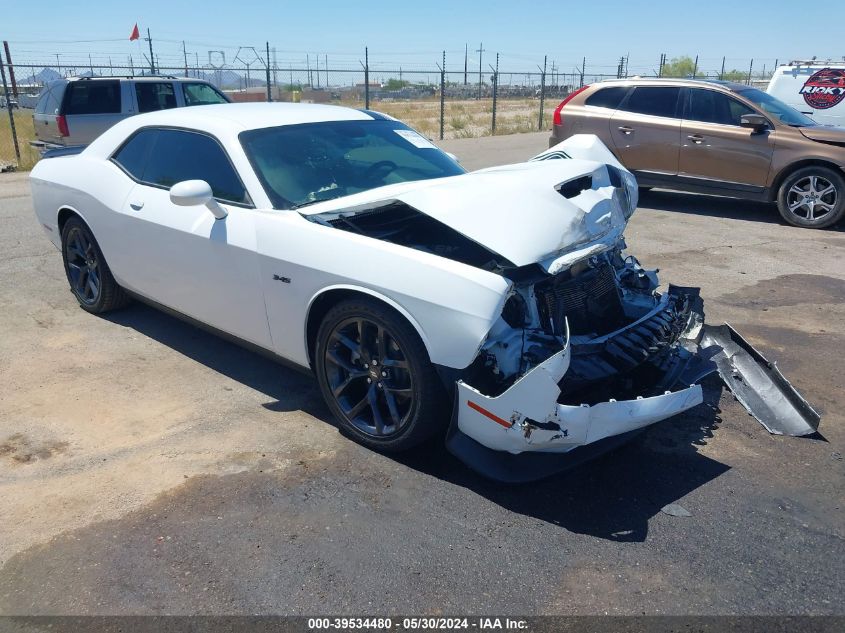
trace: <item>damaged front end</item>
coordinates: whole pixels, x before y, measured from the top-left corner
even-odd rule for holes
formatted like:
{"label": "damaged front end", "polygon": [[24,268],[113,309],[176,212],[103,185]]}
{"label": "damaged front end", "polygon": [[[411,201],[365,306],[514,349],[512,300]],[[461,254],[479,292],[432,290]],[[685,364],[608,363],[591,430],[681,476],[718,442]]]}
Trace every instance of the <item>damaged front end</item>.
{"label": "damaged front end", "polygon": [[501,317],[489,334],[475,362],[456,384],[456,403],[447,443],[450,451],[487,476],[500,480],[519,481],[534,479],[565,468],[571,462],[560,455],[588,445],[605,449],[645,427],[702,403],[702,389],[695,383],[701,369],[689,347],[696,345],[704,319],[698,289],[670,287],[668,293],[658,293],[656,271],[645,271],[633,257],[622,258],[623,241],[614,249],[582,260],[554,276],[539,269],[513,271],[514,285]]}
{"label": "damaged front end", "polygon": [[[789,434],[809,434],[818,428],[818,415],[773,366],[737,336],[745,347],[727,344],[732,330],[704,327],[703,304],[697,288],[669,286],[667,293],[658,292],[657,271],[644,270],[633,256],[623,257],[623,240],[613,249],[574,264],[556,275],[518,271],[503,313],[483,345],[476,360],[456,384],[454,413],[447,439],[447,449],[482,474],[499,481],[526,482],[569,468],[625,442],[647,426],[688,410],[703,402],[701,378],[717,371],[757,419],[776,425],[781,418],[790,420]],[[770,407],[776,391],[780,401],[793,402],[798,416],[784,413],[783,407]]]}

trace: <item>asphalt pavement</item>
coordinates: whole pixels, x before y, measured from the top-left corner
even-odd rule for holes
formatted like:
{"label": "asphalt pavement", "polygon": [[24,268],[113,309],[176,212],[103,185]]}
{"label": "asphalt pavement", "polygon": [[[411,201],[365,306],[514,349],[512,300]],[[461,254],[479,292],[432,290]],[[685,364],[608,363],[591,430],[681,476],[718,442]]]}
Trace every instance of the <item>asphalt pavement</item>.
{"label": "asphalt pavement", "polygon": [[[385,457],[358,446],[338,432],[313,380],[141,304],[101,318],[78,309],[64,279],[60,258],[34,218],[24,174],[0,174],[0,574],[0,614],[512,614],[844,614],[845,371],[845,236],[841,227],[822,232],[785,226],[771,205],[660,191],[646,192],[627,232],[629,248],[646,266],[659,267],[662,283],[702,286],[708,323],[728,321],[779,366],[823,416],[818,438],[770,436],[715,380],[707,383],[705,404],[649,430],[627,446],[566,474],[528,485],[506,486],[478,478],[436,443],[401,457]],[[469,169],[526,159],[547,147],[547,133],[443,142]],[[691,516],[672,516],[670,503],[682,507]]]}

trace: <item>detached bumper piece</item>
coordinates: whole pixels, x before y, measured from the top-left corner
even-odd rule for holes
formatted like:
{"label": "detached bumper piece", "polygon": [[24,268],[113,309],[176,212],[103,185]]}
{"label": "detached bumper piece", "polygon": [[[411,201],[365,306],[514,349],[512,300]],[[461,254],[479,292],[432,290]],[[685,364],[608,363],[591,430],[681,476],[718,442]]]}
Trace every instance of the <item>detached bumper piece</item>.
{"label": "detached bumper piece", "polygon": [[702,341],[702,355],[708,356],[715,364],[721,378],[737,399],[770,433],[794,436],[803,436],[816,434],[820,423],[820,416],[782,374],[774,363],[769,361],[746,341],[728,324],[720,326],[705,326]]}

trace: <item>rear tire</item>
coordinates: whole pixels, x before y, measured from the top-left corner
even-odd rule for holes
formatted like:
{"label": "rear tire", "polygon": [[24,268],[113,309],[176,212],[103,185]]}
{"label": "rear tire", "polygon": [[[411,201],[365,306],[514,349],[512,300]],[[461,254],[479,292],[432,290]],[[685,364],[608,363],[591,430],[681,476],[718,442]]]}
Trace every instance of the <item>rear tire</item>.
{"label": "rear tire", "polygon": [[807,228],[826,228],[839,222],[845,214],[845,178],[842,173],[827,167],[813,165],[796,170],[784,180],[778,192],[777,203],[779,211],[784,220],[795,226]]}
{"label": "rear tire", "polygon": [[323,396],[344,431],[366,446],[384,452],[398,452],[410,449],[445,429],[448,413],[444,390],[437,373],[417,332],[401,315],[378,301],[362,297],[341,302],[328,311],[317,333],[314,355],[316,376]]}
{"label": "rear tire", "polygon": [[63,262],[70,289],[82,309],[95,314],[103,313],[126,306],[130,298],[114,279],[97,242],[88,226],[79,217],[71,217],[63,226],[61,236]]}

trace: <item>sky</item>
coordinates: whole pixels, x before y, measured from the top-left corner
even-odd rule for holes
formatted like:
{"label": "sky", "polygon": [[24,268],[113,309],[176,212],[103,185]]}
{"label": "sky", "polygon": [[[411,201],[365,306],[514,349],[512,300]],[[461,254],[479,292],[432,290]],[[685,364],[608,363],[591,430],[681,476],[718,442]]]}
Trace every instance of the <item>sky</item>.
{"label": "sky", "polygon": [[258,63],[253,47],[262,55],[268,41],[281,67],[312,65],[315,56],[333,68],[358,68],[368,46],[372,69],[392,69],[399,66],[408,71],[436,68],[445,49],[447,70],[463,70],[465,45],[469,45],[469,68],[478,70],[480,44],[485,74],[499,52],[501,72],[536,71],[545,56],[562,72],[572,72],[586,56],[588,72],[614,73],[620,56],[628,55],[629,73],[652,74],[657,68],[661,54],[698,56],[701,69],[717,71],[726,56],[726,67],[747,70],[753,57],[755,71],[785,60],[812,57],[841,59],[845,52],[838,30],[821,37],[818,29],[845,21],[845,1],[818,0],[812,4],[812,21],[801,20],[792,6],[776,0],[709,0],[705,2],[593,0],[589,2],[490,0],[478,2],[432,0],[407,3],[384,0],[299,2],[286,1],[241,3],[218,0],[205,0],[202,5],[155,0],[133,3],[93,0],[77,3],[42,0],[36,11],[29,3],[15,2],[3,7],[0,23],[0,39],[8,40],[14,63],[57,63],[82,65],[91,54],[92,64],[127,64],[130,54],[137,65],[148,51],[145,40],[131,43],[127,40],[136,22],[143,33],[149,28],[160,64],[183,64],[182,40],[191,64],[222,64],[222,52],[231,66],[235,56],[246,65]]}

